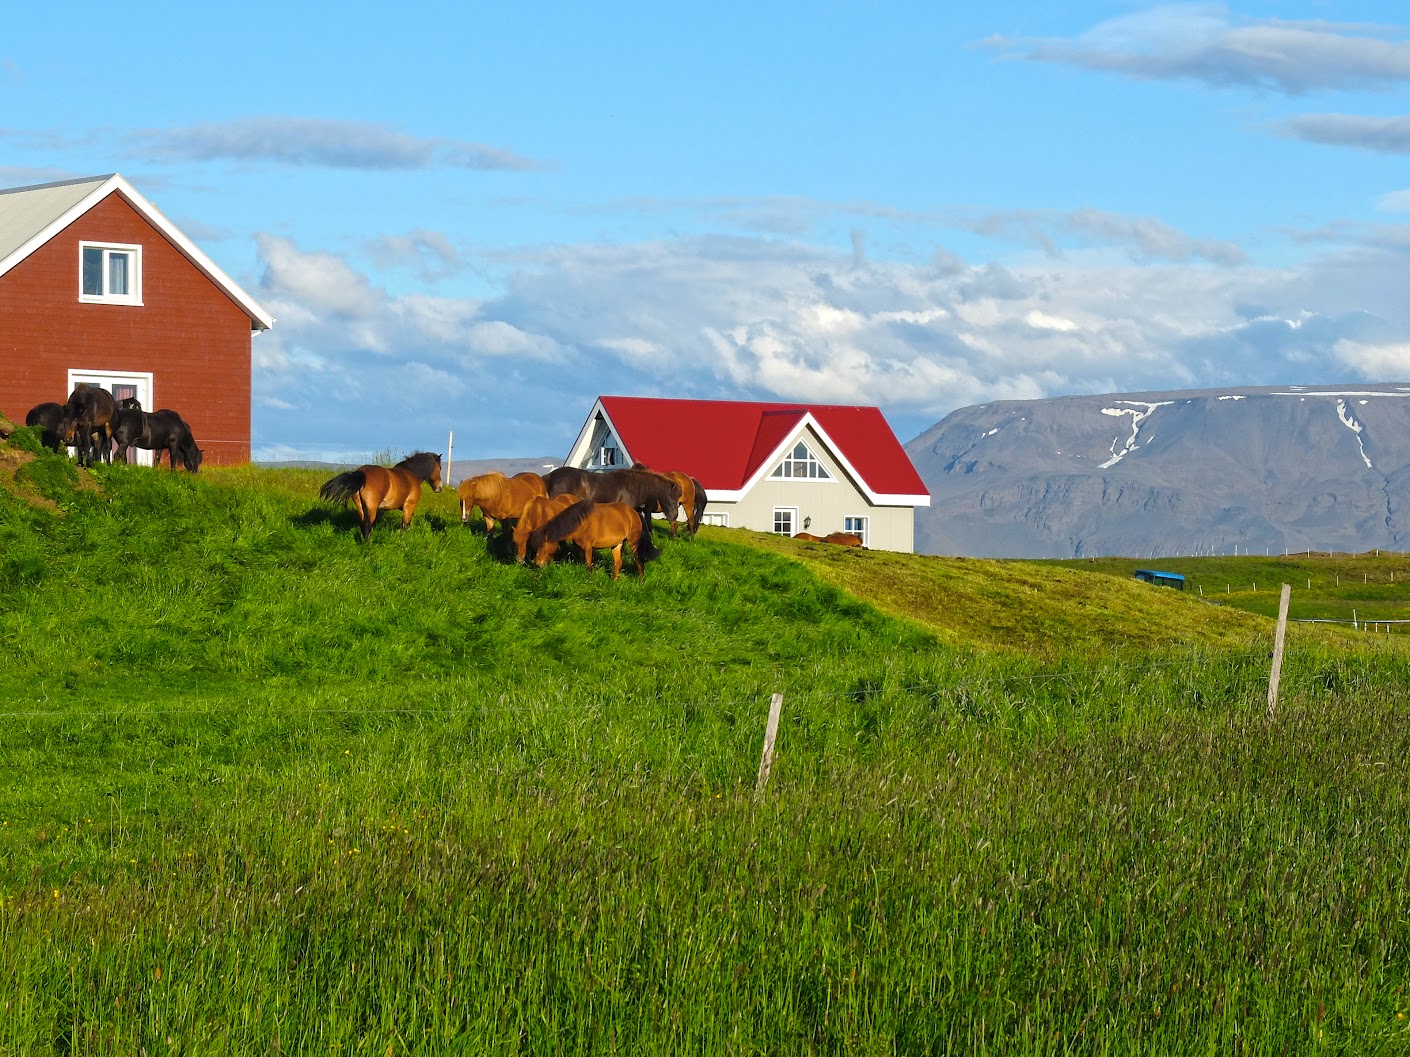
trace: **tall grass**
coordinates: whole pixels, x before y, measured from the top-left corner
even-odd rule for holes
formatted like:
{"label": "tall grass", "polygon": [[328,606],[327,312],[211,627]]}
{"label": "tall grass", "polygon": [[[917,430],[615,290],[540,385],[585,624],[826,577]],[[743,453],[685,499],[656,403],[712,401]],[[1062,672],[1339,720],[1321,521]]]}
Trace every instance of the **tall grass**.
{"label": "tall grass", "polygon": [[[350,515],[316,504],[317,474],[240,471],[190,477],[116,466],[54,514],[0,496],[1,562],[25,575],[0,579],[0,712],[0,1053],[1198,1053],[1403,1052],[1406,1048],[1407,798],[1404,654],[1297,638],[1276,723],[1264,720],[1267,639],[1179,640],[1166,649],[1113,641],[1031,653],[942,641],[920,621],[886,616],[784,556],[732,543],[727,532],[670,542],[641,583],[568,563],[539,571],[506,564],[454,517],[453,496],[428,496],[407,534],[380,525],[368,546],[355,540]],[[786,694],[778,760],[764,796],[753,790],[768,695]],[[990,590],[1015,591],[986,566]]]}

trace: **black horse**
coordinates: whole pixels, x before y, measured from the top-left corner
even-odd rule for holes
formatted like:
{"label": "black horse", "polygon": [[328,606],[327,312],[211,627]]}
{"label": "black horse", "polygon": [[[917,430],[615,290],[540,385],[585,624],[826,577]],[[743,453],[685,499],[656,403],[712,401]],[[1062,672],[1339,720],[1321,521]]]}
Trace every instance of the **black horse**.
{"label": "black horse", "polygon": [[113,438],[121,461],[127,463],[130,449],[135,448],[154,451],[154,466],[160,466],[163,451],[167,454],[169,464],[174,470],[179,454],[183,467],[189,472],[196,474],[203,460],[203,452],[197,446],[189,426],[177,411],[162,409],[152,413],[143,412],[136,398],[129,398],[121,402],[117,412]]}
{"label": "black horse", "polygon": [[660,474],[645,469],[629,468],[597,472],[591,472],[563,465],[543,476],[548,497],[566,493],[574,494],[583,500],[595,503],[624,503],[649,515],[658,511],[673,511],[679,506],[681,493],[679,484]]}
{"label": "black horse", "polygon": [[75,447],[80,465],[91,466],[95,460],[111,462],[112,423],[116,413],[116,404],[110,392],[96,385],[80,382],[73,390],[64,406],[61,421],[61,434],[66,443]]}
{"label": "black horse", "polygon": [[35,405],[27,414],[25,422],[26,426],[39,426],[41,430],[41,444],[57,453],[64,451],[63,424],[64,406],[56,402],[48,401]]}

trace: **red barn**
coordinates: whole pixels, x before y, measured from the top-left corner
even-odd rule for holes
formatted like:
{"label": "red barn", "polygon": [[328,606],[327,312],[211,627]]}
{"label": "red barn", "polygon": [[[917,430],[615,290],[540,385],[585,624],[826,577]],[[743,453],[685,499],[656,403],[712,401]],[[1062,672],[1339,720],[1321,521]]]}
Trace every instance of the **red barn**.
{"label": "red barn", "polygon": [[119,174],[0,191],[0,411],[21,424],[29,409],[42,401],[64,402],[77,382],[96,383],[120,396],[135,395],[145,409],[172,408],[187,420],[208,464],[229,465],[250,461],[252,334],[272,327],[273,319]]}

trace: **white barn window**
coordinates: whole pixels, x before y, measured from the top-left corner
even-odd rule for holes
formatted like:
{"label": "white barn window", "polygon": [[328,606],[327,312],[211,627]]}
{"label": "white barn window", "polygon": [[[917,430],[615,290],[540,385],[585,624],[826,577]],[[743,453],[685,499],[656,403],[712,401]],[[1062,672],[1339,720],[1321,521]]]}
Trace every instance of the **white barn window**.
{"label": "white barn window", "polygon": [[773,513],[773,533],[789,536],[794,535],[798,512],[797,508],[775,507]]}
{"label": "white barn window", "polygon": [[80,282],[79,301],[87,303],[141,305],[141,246],[82,242],[80,246]]}
{"label": "white barn window", "polygon": [[863,546],[869,546],[868,531],[869,518],[865,516],[844,516],[843,532],[854,534],[861,539]]}

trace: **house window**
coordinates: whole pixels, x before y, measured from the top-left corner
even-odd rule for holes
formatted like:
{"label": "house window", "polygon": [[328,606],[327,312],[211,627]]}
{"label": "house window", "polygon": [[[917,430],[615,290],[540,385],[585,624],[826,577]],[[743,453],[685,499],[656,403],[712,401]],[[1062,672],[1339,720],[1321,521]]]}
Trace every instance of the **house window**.
{"label": "house window", "polygon": [[721,512],[715,513],[703,513],[699,523],[703,525],[710,525],[722,527],[728,527],[729,523],[729,513]]}
{"label": "house window", "polygon": [[137,305],[141,305],[141,246],[131,245],[80,243],[80,298],[81,302]]}
{"label": "house window", "polygon": [[604,446],[599,449],[599,455],[598,462],[600,466],[607,467],[615,466],[619,465],[619,449],[611,446]]}
{"label": "house window", "polygon": [[800,441],[773,471],[770,475],[770,479],[832,480],[831,476],[807,445]]}
{"label": "house window", "polygon": [[773,532],[780,535],[793,536],[797,521],[797,508],[785,508],[775,507],[773,513]]}
{"label": "house window", "polygon": [[865,516],[846,516],[844,519],[843,532],[857,535],[861,539],[863,546],[869,546],[868,531],[869,518]]}

